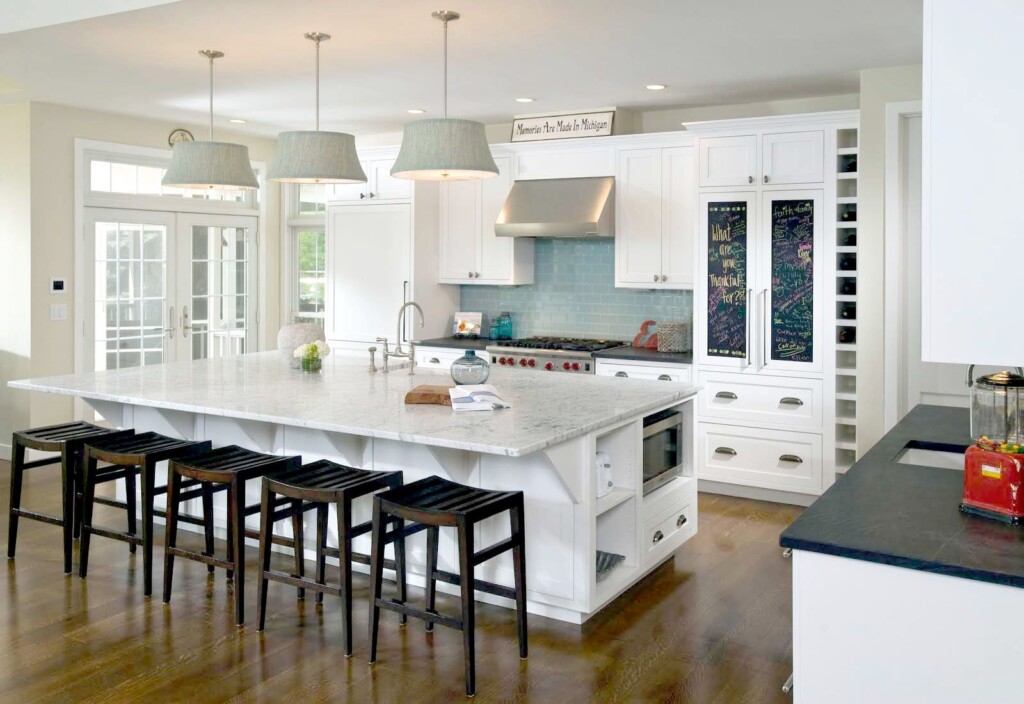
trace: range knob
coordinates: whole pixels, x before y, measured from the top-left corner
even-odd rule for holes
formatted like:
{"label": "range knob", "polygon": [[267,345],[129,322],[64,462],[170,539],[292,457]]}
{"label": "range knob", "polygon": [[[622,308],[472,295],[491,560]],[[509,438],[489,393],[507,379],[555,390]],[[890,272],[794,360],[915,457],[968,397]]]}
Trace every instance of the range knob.
{"label": "range knob", "polygon": [[553,363],[549,362],[548,361],[545,365],[545,369],[550,371],[554,369],[554,367]]}
{"label": "range knob", "polygon": [[499,363],[499,364],[503,366],[507,364],[507,361],[505,357],[502,357],[498,359]]}
{"label": "range knob", "polygon": [[524,358],[519,360],[519,365],[524,367],[527,366],[527,360]]}
{"label": "range knob", "polygon": [[528,366],[531,367],[531,368],[536,366],[536,360],[531,358],[528,362]]}
{"label": "range knob", "polygon": [[571,370],[571,366],[569,362],[564,362],[563,365],[563,369],[567,371]]}
{"label": "range knob", "polygon": [[514,366],[515,364],[515,359],[511,357],[508,357],[506,361],[509,366]]}
{"label": "range knob", "polygon": [[573,362],[571,366],[573,371],[579,371],[580,369],[580,364],[577,362]]}

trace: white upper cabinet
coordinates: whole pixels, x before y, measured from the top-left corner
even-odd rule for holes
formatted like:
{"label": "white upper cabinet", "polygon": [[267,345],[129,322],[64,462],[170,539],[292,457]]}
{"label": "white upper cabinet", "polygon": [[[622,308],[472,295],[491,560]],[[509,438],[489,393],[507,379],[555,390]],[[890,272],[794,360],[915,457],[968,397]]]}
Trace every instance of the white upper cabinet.
{"label": "white upper cabinet", "polygon": [[496,156],[495,162],[499,169],[499,175],[486,179],[446,183],[441,186],[440,270],[439,275],[441,283],[495,285],[517,285],[534,283],[534,243],[532,239],[524,238],[499,237],[495,235],[494,225],[512,186],[512,156]]}
{"label": "white upper cabinet", "polygon": [[697,196],[695,151],[693,147],[624,149],[620,151],[616,191],[617,224],[616,229],[616,286],[636,288],[690,288],[693,284],[693,242]]}
{"label": "white upper cabinet", "polygon": [[771,133],[762,135],[762,183],[768,185],[819,183],[824,180],[824,166],[823,151],[824,132],[820,130],[784,133]]}
{"label": "white upper cabinet", "polygon": [[408,200],[412,199],[413,181],[393,178],[390,174],[390,170],[396,160],[392,157],[380,157],[361,161],[362,166],[367,177],[367,182],[363,183],[336,185],[330,200],[340,202],[371,202]]}
{"label": "white upper cabinet", "polygon": [[699,144],[700,156],[700,175],[699,182],[701,187],[724,187],[747,186],[754,183],[759,172],[757,161],[757,135],[730,137],[716,137],[701,139]]}
{"label": "white upper cabinet", "polygon": [[922,237],[922,354],[925,362],[996,365],[1003,368],[1024,364],[1024,327],[1014,321],[1016,307],[1024,297],[1024,285],[1015,265],[1024,260],[1024,244],[1016,203],[1020,202],[1020,176],[1024,146],[1020,122],[1024,109],[1024,83],[1020,79],[1021,58],[1020,28],[1024,22],[1024,3],[1012,0],[926,0],[924,11]]}

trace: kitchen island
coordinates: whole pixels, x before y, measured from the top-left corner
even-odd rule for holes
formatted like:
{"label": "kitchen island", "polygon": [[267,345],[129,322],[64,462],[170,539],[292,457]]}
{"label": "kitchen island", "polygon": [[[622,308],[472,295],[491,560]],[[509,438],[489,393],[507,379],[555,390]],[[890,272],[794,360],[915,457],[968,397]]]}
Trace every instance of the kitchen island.
{"label": "kitchen island", "polygon": [[[520,490],[525,493],[528,608],[531,612],[579,624],[645,576],[697,531],[694,398],[698,388],[684,384],[493,369],[490,381],[512,409],[456,414],[448,407],[404,405],[404,394],[416,385],[450,383],[450,377],[430,370],[371,372],[360,359],[329,357],[318,375],[292,369],[278,352],[266,352],[233,357],[16,381],[12,388],[80,397],[111,425],[212,442],[217,446],[233,444],[272,454],[301,454],[305,463],[322,458],[365,469],[403,470],[406,483],[432,475],[487,489]],[[643,418],[673,407],[683,413],[683,475],[645,496],[643,492]],[[614,490],[597,499],[594,457],[599,449],[612,457]],[[511,560],[507,554],[480,565],[480,578],[512,586]],[[407,544],[411,584],[421,584],[426,550],[424,534],[418,534]],[[501,515],[481,526],[480,545],[488,545],[508,537],[508,520]],[[454,540],[442,532],[440,568],[458,572]],[[595,555],[600,551],[624,557],[618,566],[598,580]],[[355,508],[354,521],[369,518],[369,501]],[[479,599],[511,607],[511,601],[478,593]],[[222,531],[226,516],[223,505],[216,506],[216,524]],[[356,540],[356,551],[369,552],[368,536]],[[247,500],[259,500],[255,490]]]}
{"label": "kitchen island", "polygon": [[890,431],[834,485],[781,534],[781,545],[793,551],[794,694],[796,702],[844,704],[870,701],[931,704],[946,702],[1020,702],[1019,666],[1024,657],[1024,528],[960,513],[963,482],[962,452],[971,444],[968,409],[918,405]]}

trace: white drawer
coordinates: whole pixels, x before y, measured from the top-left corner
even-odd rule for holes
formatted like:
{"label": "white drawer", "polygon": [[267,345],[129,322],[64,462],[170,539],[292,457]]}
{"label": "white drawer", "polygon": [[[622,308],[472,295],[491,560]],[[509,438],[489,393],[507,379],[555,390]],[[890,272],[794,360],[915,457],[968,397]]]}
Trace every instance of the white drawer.
{"label": "white drawer", "polygon": [[671,508],[643,524],[641,550],[644,568],[663,560],[681,544],[681,540],[696,531],[697,516],[691,508],[692,504],[687,504]]}
{"label": "white drawer", "polygon": [[750,422],[771,424],[809,430],[820,430],[823,426],[823,385],[822,380],[785,377],[756,377],[720,372],[703,372],[698,376],[702,389],[699,396],[699,418],[713,417],[729,422]]}
{"label": "white drawer", "polygon": [[691,382],[691,365],[663,365],[640,362],[609,362],[599,358],[596,365],[596,372],[597,376],[624,377],[638,379],[670,381],[686,383]]}
{"label": "white drawer", "polygon": [[820,493],[822,477],[822,436],[814,434],[702,423],[698,423],[698,478],[748,486],[808,493]]}
{"label": "white drawer", "polygon": [[447,348],[423,347],[416,349],[415,356],[416,365],[421,368],[445,370],[449,370],[452,362],[458,359],[464,355],[464,351]]}

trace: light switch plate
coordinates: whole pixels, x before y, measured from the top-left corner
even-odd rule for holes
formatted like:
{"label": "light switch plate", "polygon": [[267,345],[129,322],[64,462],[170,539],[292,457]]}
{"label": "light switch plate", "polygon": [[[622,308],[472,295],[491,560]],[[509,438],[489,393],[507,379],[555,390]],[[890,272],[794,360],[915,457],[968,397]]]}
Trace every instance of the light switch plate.
{"label": "light switch plate", "polygon": [[51,321],[61,321],[67,319],[68,309],[67,304],[62,303],[60,304],[50,304],[50,317]]}

